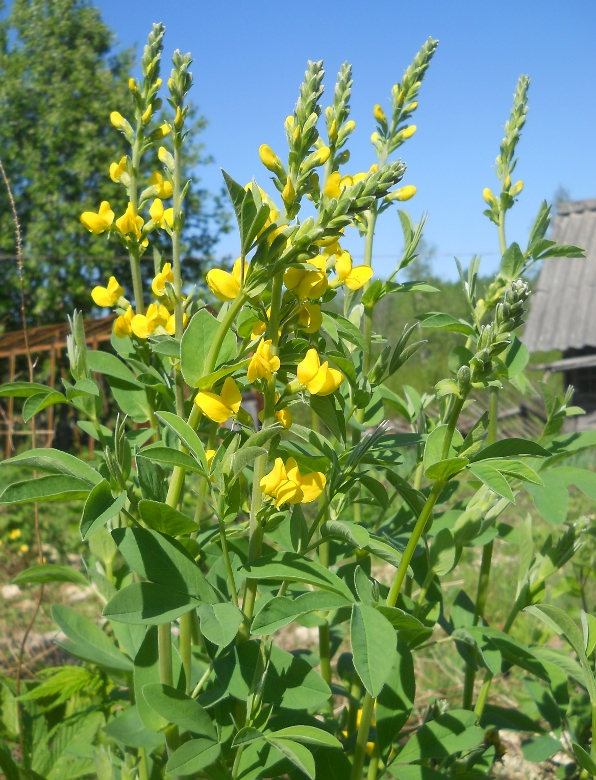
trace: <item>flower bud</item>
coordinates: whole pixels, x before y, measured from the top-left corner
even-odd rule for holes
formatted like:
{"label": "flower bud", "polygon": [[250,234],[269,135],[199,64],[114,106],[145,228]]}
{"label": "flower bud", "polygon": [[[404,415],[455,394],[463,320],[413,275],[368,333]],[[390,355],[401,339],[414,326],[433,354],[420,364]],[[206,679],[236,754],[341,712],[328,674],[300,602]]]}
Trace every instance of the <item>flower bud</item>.
{"label": "flower bud", "polygon": [[316,152],[314,158],[314,165],[317,166],[322,165],[326,163],[330,155],[330,148],[326,146],[321,146]]}
{"label": "flower bud", "polygon": [[513,197],[517,196],[522,190],[524,185],[522,180],[520,180],[514,184],[510,191],[510,195]]}
{"label": "flower bud", "polygon": [[418,101],[413,101],[404,107],[404,111],[406,112],[410,112],[414,111],[417,107],[418,105]]}
{"label": "flower bud", "polygon": [[461,396],[466,395],[470,388],[471,382],[471,371],[469,366],[465,365],[461,366],[457,373],[457,381],[458,389]]}
{"label": "flower bud", "polygon": [[136,80],[132,77],[130,77],[128,81],[129,90],[134,93],[137,89],[137,85]]}
{"label": "flower bud", "polygon": [[286,183],[282,192],[282,198],[285,204],[290,204],[294,201],[296,194],[295,189],[292,182],[290,177],[287,177]]}
{"label": "flower bud", "polygon": [[495,203],[496,201],[495,197],[489,187],[483,189],[483,197],[485,201],[488,205],[492,207]]}
{"label": "flower bud", "polygon": [[174,120],[174,124],[176,128],[176,129],[180,129],[182,126],[184,120],[183,119],[182,113],[180,107],[181,106],[177,106]]}
{"label": "flower bud", "polygon": [[412,185],[407,185],[391,193],[387,196],[387,200],[394,201],[392,200],[402,201],[406,201],[412,198],[416,194],[417,190],[416,186]]}
{"label": "flower bud", "polygon": [[343,128],[343,133],[346,134],[352,133],[354,131],[356,124],[354,120],[348,120],[350,121],[346,122]]}
{"label": "flower bud", "polygon": [[116,111],[112,111],[110,115],[110,120],[113,126],[120,130],[124,129],[128,123],[120,113]]}
{"label": "flower bud", "polygon": [[275,173],[282,167],[281,161],[279,158],[267,144],[262,144],[259,148],[259,157],[267,169]]}
{"label": "flower bud", "polygon": [[330,142],[334,143],[337,140],[338,134],[337,122],[334,118],[329,129],[328,134]]}
{"label": "flower bud", "polygon": [[142,123],[145,125],[150,121],[152,114],[152,105],[148,106],[144,113],[142,114],[141,119]]}
{"label": "flower bud", "polygon": [[414,135],[417,129],[417,125],[412,125],[404,128],[400,133],[400,137],[404,140],[408,139]]}
{"label": "flower bud", "polygon": [[163,146],[158,149],[158,157],[161,162],[169,169],[173,172],[175,165],[173,155]]}
{"label": "flower bud", "polygon": [[373,111],[373,116],[378,122],[386,124],[387,122],[387,118],[385,113],[380,104],[375,104]]}
{"label": "flower bud", "polygon": [[376,145],[379,140],[379,135],[376,131],[372,133],[370,138],[371,142],[372,143]]}

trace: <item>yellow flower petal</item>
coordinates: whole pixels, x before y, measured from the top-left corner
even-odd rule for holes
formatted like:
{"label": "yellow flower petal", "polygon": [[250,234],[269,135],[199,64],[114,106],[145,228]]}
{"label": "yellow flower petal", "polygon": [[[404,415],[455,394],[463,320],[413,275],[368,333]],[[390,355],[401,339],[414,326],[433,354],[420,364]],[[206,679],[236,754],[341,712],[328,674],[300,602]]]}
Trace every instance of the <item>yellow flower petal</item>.
{"label": "yellow flower petal", "polygon": [[221,399],[219,395],[208,392],[199,392],[195,398],[194,402],[208,418],[218,423],[224,423],[233,416],[233,412]]}
{"label": "yellow flower petal", "polygon": [[283,428],[287,430],[291,428],[292,422],[292,416],[290,411],[286,406],[286,408],[276,411],[275,414],[276,419],[280,422]]}
{"label": "yellow flower petal", "polygon": [[309,503],[315,500],[320,496],[324,489],[326,484],[326,478],[324,474],[320,472],[312,472],[301,477],[300,486],[303,494],[302,503]]}
{"label": "yellow flower petal", "polygon": [[324,362],[321,366],[316,376],[307,383],[306,387],[311,394],[320,394],[321,392],[328,382],[328,362]]}
{"label": "yellow flower petal", "polygon": [[291,267],[287,269],[284,273],[283,280],[284,284],[288,290],[292,290],[296,288],[304,278],[307,272],[303,269]]}
{"label": "yellow flower petal", "polygon": [[313,348],[308,350],[304,359],[297,365],[297,377],[300,383],[304,386],[316,376],[320,368],[320,360],[317,351]]}
{"label": "yellow flower petal", "polygon": [[223,401],[234,413],[238,413],[242,400],[242,396],[236,382],[230,377],[225,379],[221,392],[221,397]]}
{"label": "yellow flower petal", "polygon": [[373,269],[369,266],[364,265],[353,268],[348,276],[345,280],[345,285],[351,290],[358,290],[372,278],[373,274]]}
{"label": "yellow flower petal", "polygon": [[131,324],[132,332],[139,338],[144,339],[148,338],[149,334],[153,332],[154,328],[153,324],[149,322],[145,315],[136,314],[133,318]]}
{"label": "yellow flower petal", "polygon": [[205,453],[208,467],[210,468],[214,458],[216,454],[216,450],[212,449],[208,449]]}
{"label": "yellow flower petal", "polygon": [[309,392],[322,396],[335,392],[344,380],[343,374],[338,370],[331,368],[327,368],[326,374],[324,382],[318,390],[311,390],[309,386]]}
{"label": "yellow flower petal", "polygon": [[278,507],[284,503],[292,503],[290,504],[300,503],[303,497],[302,491],[299,485],[288,479],[279,486],[275,491],[276,507]]}
{"label": "yellow flower petal", "polygon": [[260,480],[260,486],[263,492],[267,495],[273,495],[278,486],[284,481],[286,480],[286,472],[282,458],[276,458],[272,471]]}
{"label": "yellow flower petal", "polygon": [[335,269],[341,282],[344,281],[349,275],[352,270],[352,260],[351,256],[347,251],[343,251],[336,261],[335,264]]}
{"label": "yellow flower petal", "polygon": [[220,269],[212,269],[207,273],[206,280],[209,287],[214,295],[221,301],[230,301],[236,298],[240,291],[239,283],[234,278],[231,274]]}

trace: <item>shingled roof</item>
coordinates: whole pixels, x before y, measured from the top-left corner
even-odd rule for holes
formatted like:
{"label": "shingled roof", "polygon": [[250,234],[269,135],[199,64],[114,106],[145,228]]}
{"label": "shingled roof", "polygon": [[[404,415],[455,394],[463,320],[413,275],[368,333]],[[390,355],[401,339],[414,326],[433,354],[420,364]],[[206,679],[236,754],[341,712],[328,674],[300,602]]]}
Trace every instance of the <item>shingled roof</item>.
{"label": "shingled roof", "polygon": [[528,320],[522,339],[531,352],[540,351],[578,349],[586,347],[596,347],[596,198],[582,201],[560,203],[553,223],[552,238],[560,243],[578,246],[586,249],[586,258],[552,258],[545,261],[531,299],[531,305]]}

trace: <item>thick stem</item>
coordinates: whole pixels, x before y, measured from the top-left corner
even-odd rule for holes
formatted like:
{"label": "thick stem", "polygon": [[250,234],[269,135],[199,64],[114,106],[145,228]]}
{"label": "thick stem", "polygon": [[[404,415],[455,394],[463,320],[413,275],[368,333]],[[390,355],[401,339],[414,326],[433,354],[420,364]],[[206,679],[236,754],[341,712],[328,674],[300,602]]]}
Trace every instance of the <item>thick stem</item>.
{"label": "thick stem", "polygon": [[[170,623],[167,623],[158,625],[158,644],[159,666],[160,682],[173,688],[172,654],[171,637],[171,627]],[[169,754],[177,749],[179,741],[178,726],[170,726],[165,730],[166,742]]]}
{"label": "thick stem", "polygon": [[365,696],[361,714],[361,720],[357,735],[350,780],[361,780],[363,771],[369,732],[374,708],[375,701],[368,691]]}
{"label": "thick stem", "polygon": [[592,737],[590,750],[590,754],[593,761],[596,762],[596,702],[592,702]]}
{"label": "thick stem", "polygon": [[181,616],[179,620],[180,635],[179,636],[179,643],[181,660],[185,675],[186,690],[187,696],[190,692],[191,676],[191,667],[192,621],[192,612],[190,611]]}
{"label": "thick stem", "polygon": [[489,387],[489,423],[487,441],[487,445],[496,442],[498,435],[498,419],[499,397],[499,388],[495,387]]}
{"label": "thick stem", "polygon": [[228,546],[225,525],[221,516],[218,520],[219,524],[219,530],[223,556],[224,558],[230,591],[231,596],[235,606],[238,606],[238,597],[235,582],[233,569],[231,563]]}
{"label": "thick stem", "polygon": [[139,780],[150,780],[147,757],[146,748],[138,748],[138,756],[139,760],[138,765],[138,770]]}
{"label": "thick stem", "polygon": [[375,746],[373,752],[369,765],[367,776],[367,780],[377,780],[378,770],[379,772],[380,755],[380,751],[378,746],[375,742]]}

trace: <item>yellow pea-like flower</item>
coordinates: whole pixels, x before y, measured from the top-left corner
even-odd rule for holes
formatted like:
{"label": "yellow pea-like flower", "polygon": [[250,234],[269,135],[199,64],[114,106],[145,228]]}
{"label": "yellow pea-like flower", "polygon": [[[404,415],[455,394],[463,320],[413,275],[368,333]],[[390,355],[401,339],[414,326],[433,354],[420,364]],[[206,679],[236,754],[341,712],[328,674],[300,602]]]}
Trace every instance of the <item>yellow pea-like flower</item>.
{"label": "yellow pea-like flower", "polygon": [[291,428],[292,422],[292,416],[289,408],[285,407],[284,409],[279,410],[275,412],[275,416],[277,420],[281,423],[282,427],[287,430]]}
{"label": "yellow pea-like flower", "polygon": [[288,458],[284,465],[282,458],[276,458],[272,471],[261,479],[260,485],[264,494],[273,498],[277,507],[284,503],[310,503],[319,497],[325,488],[326,478],[323,473],[318,472],[302,475],[294,458]]}
{"label": "yellow pea-like flower", "polygon": [[412,185],[407,185],[395,191],[390,194],[389,199],[403,202],[409,200],[416,194],[417,190],[416,186]]}
{"label": "yellow pea-like flower", "polygon": [[117,111],[113,111],[110,115],[110,121],[114,127],[120,130],[124,128],[129,124],[125,118]]}
{"label": "yellow pea-like flower", "polygon": [[496,199],[490,188],[483,188],[483,198],[488,205],[492,207],[496,200]]}
{"label": "yellow pea-like flower", "polygon": [[401,138],[405,140],[408,139],[414,135],[417,129],[417,125],[412,125],[404,128],[400,133]]}
{"label": "yellow pea-like flower", "polygon": [[109,229],[113,222],[115,216],[108,201],[103,201],[100,206],[97,214],[93,212],[84,212],[80,217],[80,221],[87,230],[94,234],[100,234]]}
{"label": "yellow pea-like flower", "polygon": [[123,174],[127,172],[127,157],[123,156],[118,163],[113,162],[110,166],[109,172],[111,180],[117,183],[122,179]]}
{"label": "yellow pea-like flower", "polygon": [[114,322],[114,333],[118,338],[123,338],[132,334],[132,329],[131,325],[134,314],[132,306],[129,306],[124,315],[120,315]]}
{"label": "yellow pea-like flower", "polygon": [[223,423],[238,413],[241,403],[242,397],[239,389],[234,380],[229,376],[224,382],[220,394],[209,392],[199,392],[195,397],[194,402],[207,417],[217,423]]}
{"label": "yellow pea-like flower", "polygon": [[373,114],[375,119],[379,122],[386,123],[387,119],[386,115],[383,109],[380,104],[376,104],[373,109]]}
{"label": "yellow pea-like flower", "polygon": [[301,308],[298,315],[298,327],[308,333],[314,333],[321,327],[323,320],[320,305],[306,303]]}
{"label": "yellow pea-like flower", "polygon": [[[230,301],[235,299],[238,295],[240,291],[241,277],[241,257],[235,261],[231,274],[221,269],[213,269],[208,272],[206,278],[207,283],[213,294],[221,301]],[[245,279],[248,272],[249,266],[245,260],[244,267],[244,275]]]}
{"label": "yellow pea-like flower", "polygon": [[262,335],[265,332],[267,325],[266,323],[258,319],[254,324],[251,333],[251,339],[255,339]]}
{"label": "yellow pea-like flower", "polygon": [[351,290],[358,290],[369,281],[373,274],[373,269],[369,266],[365,265],[353,267],[351,255],[346,251],[343,251],[336,261],[335,266],[339,282],[344,284]]}
{"label": "yellow pea-like flower", "polygon": [[[176,330],[175,321],[175,314],[173,313],[169,315],[167,322],[164,327],[167,332],[171,335],[175,335]],[[188,316],[185,311],[183,314],[183,320],[182,324],[184,330],[188,322]]]}
{"label": "yellow pea-like flower", "polygon": [[315,348],[308,350],[305,357],[297,366],[297,374],[298,382],[313,395],[328,395],[334,392],[340,386],[344,379],[343,374],[339,371],[329,367],[327,360],[321,365],[320,358]]}
{"label": "yellow pea-like flower", "polygon": [[216,450],[212,449],[208,449],[205,453],[208,467],[210,468],[216,454]]}
{"label": "yellow pea-like flower", "polygon": [[323,146],[316,150],[316,151],[313,163],[316,167],[322,165],[326,163],[330,155],[330,148],[327,146]]}
{"label": "yellow pea-like flower", "polygon": [[149,210],[151,218],[156,225],[164,230],[166,225],[171,229],[173,228],[174,220],[173,208],[164,209],[162,199],[156,198],[153,202]]}
{"label": "yellow pea-like flower", "polygon": [[280,361],[279,356],[271,354],[272,340],[261,340],[248,366],[247,375],[249,382],[253,382],[259,379],[271,380],[273,372],[279,371]]}
{"label": "yellow pea-like flower", "polygon": [[135,213],[133,205],[129,202],[125,214],[116,220],[116,225],[119,231],[123,235],[134,234],[137,239],[141,237],[141,228],[143,227],[144,221],[141,216]]}
{"label": "yellow pea-like flower", "polygon": [[286,183],[282,192],[282,198],[284,203],[288,204],[292,203],[295,199],[296,194],[295,189],[290,177],[287,177]]}
{"label": "yellow pea-like flower", "polygon": [[158,198],[164,199],[171,198],[173,191],[172,184],[164,177],[162,173],[155,171],[148,180],[149,185],[156,187],[156,194]]}
{"label": "yellow pea-like flower", "polygon": [[150,304],[145,315],[137,314],[132,318],[131,325],[132,332],[139,338],[145,339],[159,327],[165,328],[168,322],[170,315],[166,307],[160,304]]}
{"label": "yellow pea-like flower", "polygon": [[510,191],[510,196],[514,197],[519,194],[522,190],[524,185],[523,181],[520,180],[514,184]]}
{"label": "yellow pea-like flower", "polygon": [[92,298],[96,305],[104,308],[113,306],[124,293],[124,289],[119,284],[114,276],[111,276],[106,287],[96,286],[91,293]]}
{"label": "yellow pea-like flower", "polygon": [[152,291],[156,297],[162,297],[165,293],[165,286],[166,282],[174,283],[174,272],[173,274],[171,263],[165,263],[162,269],[154,278],[152,282]]}
{"label": "yellow pea-like flower", "polygon": [[279,170],[282,166],[281,160],[280,159],[267,144],[262,144],[259,148],[259,156],[261,161],[268,170],[275,172]]}
{"label": "yellow pea-like flower", "polygon": [[295,292],[301,300],[321,298],[328,286],[328,279],[326,271],[326,261],[325,256],[319,256],[309,259],[308,263],[316,266],[319,270],[309,270],[297,268],[290,268],[285,271],[283,279],[286,288]]}
{"label": "yellow pea-like flower", "polygon": [[340,182],[342,177],[338,170],[329,175],[326,181],[323,189],[323,193],[326,197],[333,198],[338,198],[341,192]]}

